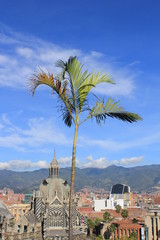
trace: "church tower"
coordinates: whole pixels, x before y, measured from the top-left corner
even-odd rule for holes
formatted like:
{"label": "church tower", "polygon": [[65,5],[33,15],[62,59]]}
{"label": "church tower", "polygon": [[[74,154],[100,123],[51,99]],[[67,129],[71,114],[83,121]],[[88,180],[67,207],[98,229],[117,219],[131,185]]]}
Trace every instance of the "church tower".
{"label": "church tower", "polygon": [[[66,180],[60,178],[59,173],[59,169],[60,169],[58,161],[56,160],[55,151],[54,152],[54,157],[50,164],[49,169],[49,176],[42,181],[40,185],[39,190],[34,191],[32,203],[30,211],[20,218],[14,225],[14,232],[12,227],[11,229],[14,238],[14,234],[17,236],[17,239],[25,239],[32,239],[55,240],[69,240],[68,234],[69,224],[69,200],[70,188]],[[73,238],[75,240],[79,240],[86,239],[87,229],[87,221],[86,217],[81,214],[76,208],[76,204],[73,202]],[[27,227],[27,231],[23,230]],[[10,235],[7,235],[6,239]],[[19,232],[16,230],[19,229]]]}
{"label": "church tower", "polygon": [[54,152],[54,158],[50,164],[49,173],[49,177],[52,178],[58,178],[59,176],[59,169],[60,169],[58,161],[56,159],[55,154],[55,150]]}

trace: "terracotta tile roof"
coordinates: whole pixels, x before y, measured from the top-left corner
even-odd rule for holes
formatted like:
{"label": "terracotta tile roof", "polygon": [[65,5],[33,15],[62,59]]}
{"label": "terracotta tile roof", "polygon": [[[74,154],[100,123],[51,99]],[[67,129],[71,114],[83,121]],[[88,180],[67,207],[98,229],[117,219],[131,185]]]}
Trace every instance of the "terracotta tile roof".
{"label": "terracotta tile roof", "polygon": [[119,221],[115,221],[112,223],[116,224],[121,228],[135,228],[133,229],[137,228],[135,229],[139,228],[140,230],[141,226],[141,225],[137,223],[133,223],[130,219],[124,219],[126,220],[123,219]]}

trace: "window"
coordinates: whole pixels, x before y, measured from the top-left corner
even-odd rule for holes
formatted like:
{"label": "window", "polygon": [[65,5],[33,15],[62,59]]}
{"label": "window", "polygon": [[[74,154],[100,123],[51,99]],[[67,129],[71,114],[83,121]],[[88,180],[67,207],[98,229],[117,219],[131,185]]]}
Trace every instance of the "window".
{"label": "window", "polygon": [[105,207],[107,207],[107,199],[105,202]]}
{"label": "window", "polygon": [[28,226],[24,225],[24,232],[27,232],[27,227]]}
{"label": "window", "polygon": [[152,236],[154,236],[154,220],[155,219],[151,218],[152,226]]}
{"label": "window", "polygon": [[20,225],[18,225],[17,228],[17,232],[20,232]]}

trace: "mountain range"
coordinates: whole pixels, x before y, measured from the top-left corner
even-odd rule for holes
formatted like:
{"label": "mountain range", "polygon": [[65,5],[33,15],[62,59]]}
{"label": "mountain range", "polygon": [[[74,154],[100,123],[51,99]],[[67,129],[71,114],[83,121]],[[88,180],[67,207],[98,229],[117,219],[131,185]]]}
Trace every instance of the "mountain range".
{"label": "mountain range", "polygon": [[[121,183],[129,185],[131,187],[131,191],[137,191],[139,192],[144,191],[148,192],[152,191],[156,189],[160,189],[160,165],[152,165],[140,166],[129,168],[118,166],[113,165],[106,168],[101,169],[97,168],[88,168],[82,169],[76,168],[75,187],[75,192],[85,187],[103,188],[109,191],[112,185],[117,183]],[[37,190],[42,180],[48,176],[48,169],[40,169],[40,170],[20,172],[17,172],[9,170],[0,170],[0,189],[7,187],[13,189],[17,193],[23,192],[24,193],[30,193],[34,190]],[[71,168],[60,168],[60,177],[70,182],[70,176]]]}

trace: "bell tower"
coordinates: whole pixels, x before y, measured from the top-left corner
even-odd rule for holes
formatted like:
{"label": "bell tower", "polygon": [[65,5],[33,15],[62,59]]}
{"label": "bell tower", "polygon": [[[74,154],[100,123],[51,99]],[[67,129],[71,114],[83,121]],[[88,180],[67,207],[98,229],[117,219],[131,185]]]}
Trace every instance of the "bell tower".
{"label": "bell tower", "polygon": [[59,169],[60,169],[58,161],[56,160],[55,153],[55,149],[54,151],[54,158],[50,164],[49,173],[49,177],[51,178],[55,177],[53,178],[58,178],[59,174]]}

